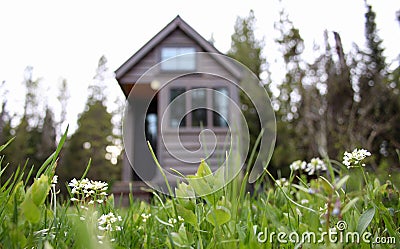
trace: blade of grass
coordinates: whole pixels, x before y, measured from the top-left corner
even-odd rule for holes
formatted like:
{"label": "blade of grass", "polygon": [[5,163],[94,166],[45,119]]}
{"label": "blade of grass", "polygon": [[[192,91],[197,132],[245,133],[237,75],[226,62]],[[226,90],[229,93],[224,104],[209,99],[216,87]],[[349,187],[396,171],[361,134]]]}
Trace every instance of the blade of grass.
{"label": "blade of grass", "polygon": [[148,146],[151,153],[152,157],[158,168],[163,177],[167,187],[169,194],[171,197],[172,202],[175,215],[175,218],[178,219],[178,213],[177,213],[175,200],[174,197],[173,199],[174,195],[171,188],[167,178],[165,174],[163,169],[159,163],[159,162],[155,154],[149,141],[147,141]]}
{"label": "blade of grass", "polygon": [[318,213],[317,211],[310,208],[302,205],[298,203],[291,199],[279,185],[280,184],[276,184],[276,180],[275,179],[270,172],[266,169],[265,170],[267,173],[271,178],[274,182],[275,184],[281,191],[288,201],[294,204],[299,207],[303,208],[314,213]]}
{"label": "blade of grass", "polygon": [[8,140],[6,144],[0,146],[0,152],[8,146],[15,138],[14,136],[13,138],[9,139],[11,140]]}
{"label": "blade of grass", "polygon": [[45,174],[48,176],[52,176],[50,173],[55,171],[56,163],[59,154],[66,140],[68,132],[69,126],[70,125],[68,125],[62,137],[61,138],[56,150],[54,153],[50,166],[46,168]]}
{"label": "blade of grass", "polygon": [[90,157],[89,160],[85,170],[81,178],[81,180],[85,178],[91,166],[91,162],[92,160]]}

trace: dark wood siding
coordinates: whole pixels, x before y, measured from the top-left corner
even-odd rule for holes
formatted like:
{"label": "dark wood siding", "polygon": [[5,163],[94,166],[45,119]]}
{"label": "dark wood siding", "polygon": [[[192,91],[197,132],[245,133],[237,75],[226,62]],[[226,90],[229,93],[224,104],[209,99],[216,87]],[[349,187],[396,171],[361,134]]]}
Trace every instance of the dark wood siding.
{"label": "dark wood siding", "polygon": [[[118,80],[122,84],[148,84],[154,80],[158,80],[161,84],[161,89],[158,93],[158,118],[159,122],[158,127],[158,131],[160,131],[160,122],[169,102],[169,86],[166,85],[176,74],[154,70],[148,75],[148,79],[143,80],[137,83],[138,79],[149,69],[161,61],[161,51],[162,47],[183,46],[195,47],[196,52],[206,52],[198,44],[195,40],[188,36],[181,30],[177,28],[156,46],[152,49],[121,78]],[[211,56],[203,54],[196,58],[196,71],[205,72],[209,74],[193,74],[189,76],[185,76],[185,80],[177,80],[177,84],[188,88],[195,87],[200,87],[213,88],[223,86],[229,88],[229,95],[237,104],[239,100],[238,90],[229,80],[235,81],[236,79],[220,64]],[[182,131],[180,135],[181,142],[170,138],[173,135],[167,129],[163,134],[168,144],[162,144],[162,140],[159,133],[158,138],[157,153],[160,164],[167,170],[173,168],[184,174],[194,174],[197,168],[199,163],[188,163],[182,162],[173,157],[171,154],[181,154],[186,152],[180,148],[180,143],[189,150],[195,150],[200,146],[199,139],[199,128],[189,128]],[[227,140],[228,128],[218,128],[215,132],[217,142],[215,152],[206,160],[214,171],[225,159],[226,152],[229,151],[229,137]],[[145,163],[140,150],[147,150],[147,145],[140,146],[141,141],[135,139],[133,144],[134,152],[134,163]],[[190,160],[199,162],[205,156],[200,154],[195,157]],[[134,133],[141,132],[137,129],[142,128],[143,124],[131,126],[135,128]],[[141,104],[134,97],[132,101],[133,106]],[[135,124],[141,120],[133,117],[132,119]],[[205,146],[210,149],[213,145],[206,142]],[[166,151],[166,146],[172,150]],[[139,115],[135,112],[136,117],[144,114]],[[207,127],[213,130],[213,127]],[[237,150],[236,146],[233,150]],[[168,113],[165,117],[168,118]],[[152,160],[147,158],[145,160]]]}

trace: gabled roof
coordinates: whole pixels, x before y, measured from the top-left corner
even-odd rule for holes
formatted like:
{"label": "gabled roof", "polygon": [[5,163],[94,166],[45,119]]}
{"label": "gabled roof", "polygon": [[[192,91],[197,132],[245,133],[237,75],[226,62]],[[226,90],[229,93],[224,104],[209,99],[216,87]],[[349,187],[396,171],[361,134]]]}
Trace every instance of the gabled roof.
{"label": "gabled roof", "polygon": [[[132,56],[115,71],[116,79],[118,80],[121,78],[132,68],[139,62],[154,48],[159,44],[175,30],[178,28],[184,32],[187,36],[191,38],[202,48],[207,52],[214,53],[223,54],[215,48],[212,44],[205,39],[196,31],[189,25],[178,15],[167,25],[150,40],[142,47]],[[237,78],[240,78],[241,74],[237,67],[233,65],[227,60],[223,60],[220,55],[213,57],[230,73]]]}

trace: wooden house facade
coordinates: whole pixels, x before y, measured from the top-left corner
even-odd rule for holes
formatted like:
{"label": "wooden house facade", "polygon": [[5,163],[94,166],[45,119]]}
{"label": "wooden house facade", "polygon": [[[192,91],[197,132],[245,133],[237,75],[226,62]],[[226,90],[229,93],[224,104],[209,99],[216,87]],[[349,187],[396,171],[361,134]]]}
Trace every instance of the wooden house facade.
{"label": "wooden house facade", "polygon": [[[241,71],[221,54],[210,42],[205,39],[183,20],[177,16],[115,71],[116,78],[127,99],[124,124],[124,144],[126,157],[124,158],[121,183],[116,183],[114,193],[118,194],[126,191],[129,181],[137,184],[141,181],[162,181],[161,175],[157,171],[146,141],[149,141],[160,163],[169,173],[170,167],[184,174],[193,174],[196,169],[201,158],[205,158],[214,171],[223,159],[227,149],[231,145],[229,137],[231,130],[230,124],[235,123],[234,107],[232,103],[239,104],[239,91],[233,82],[239,82],[241,77]],[[183,97],[178,97],[190,91],[192,92]],[[224,96],[228,97],[233,102],[229,102]]]}

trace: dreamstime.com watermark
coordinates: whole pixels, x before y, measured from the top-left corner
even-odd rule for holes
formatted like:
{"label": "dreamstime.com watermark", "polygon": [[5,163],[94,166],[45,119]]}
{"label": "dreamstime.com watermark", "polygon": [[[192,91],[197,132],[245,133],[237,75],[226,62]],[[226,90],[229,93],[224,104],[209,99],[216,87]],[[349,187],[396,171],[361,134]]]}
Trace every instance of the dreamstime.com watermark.
{"label": "dreamstime.com watermark", "polygon": [[299,234],[299,233],[295,231],[290,233],[282,232],[278,232],[270,231],[266,228],[262,231],[257,232],[257,227],[254,227],[254,231],[257,236],[257,241],[260,243],[270,243],[277,242],[281,244],[285,244],[292,243],[296,244],[301,243],[316,244],[331,243],[360,244],[358,243],[377,244],[396,244],[396,237],[374,237],[372,233],[366,231],[361,234],[357,232],[344,231],[347,229],[347,223],[344,221],[340,221],[332,228],[328,229],[328,231],[320,232],[316,233],[307,231]]}

